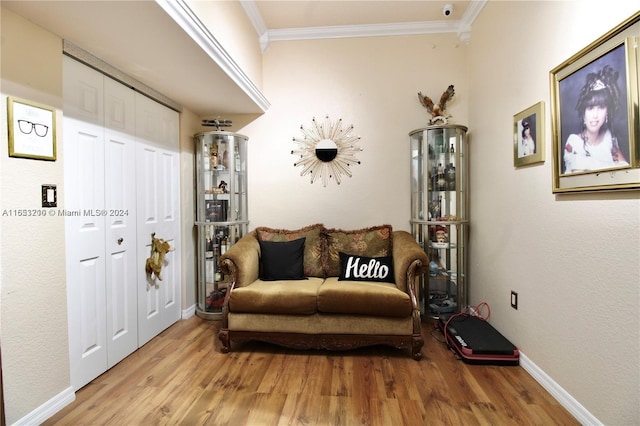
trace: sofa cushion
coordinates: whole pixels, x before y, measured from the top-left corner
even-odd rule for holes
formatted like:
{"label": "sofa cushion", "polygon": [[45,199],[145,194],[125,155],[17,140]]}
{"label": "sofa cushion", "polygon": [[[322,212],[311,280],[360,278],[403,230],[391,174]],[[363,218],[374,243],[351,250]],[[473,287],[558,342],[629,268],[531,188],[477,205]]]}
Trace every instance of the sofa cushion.
{"label": "sofa cushion", "polygon": [[326,230],[327,247],[326,256],[324,262],[326,277],[339,277],[341,268],[339,252],[343,252],[355,255],[371,257],[377,257],[390,256],[392,253],[392,229],[391,225],[381,225],[379,226],[347,231],[339,229],[330,229]]}
{"label": "sofa cushion", "polygon": [[325,228],[322,224],[315,224],[297,230],[277,229],[265,227],[259,227],[255,229],[257,239],[260,241],[271,241],[275,242],[290,241],[305,237],[306,238],[304,252],[304,275],[310,277],[324,277],[324,272],[322,260],[323,249],[325,245],[323,232]]}
{"label": "sofa cushion", "polygon": [[261,252],[262,273],[261,279],[266,281],[281,280],[298,280],[304,278],[304,271],[303,266],[305,237],[291,241],[281,242],[263,241],[259,241]]}
{"label": "sofa cushion", "polygon": [[332,313],[402,317],[411,316],[412,310],[411,300],[408,294],[398,289],[394,284],[378,282],[346,281],[338,281],[338,277],[328,277],[320,287],[318,293],[318,311],[322,313]]}
{"label": "sofa cushion", "polygon": [[305,280],[269,281],[258,280],[246,286],[233,289],[230,295],[229,308],[231,312],[278,314],[309,315],[317,312],[317,292],[324,279],[314,277]]}
{"label": "sofa cushion", "polygon": [[364,315],[357,316],[346,314],[326,314],[318,313],[311,315],[290,315],[243,313],[230,312],[228,316],[228,330],[270,333],[323,334],[341,334],[352,335],[356,334],[369,335],[411,335],[413,328],[412,317],[387,317]]}
{"label": "sofa cushion", "polygon": [[392,256],[378,257],[367,257],[347,254],[339,251],[341,266],[339,281],[347,280],[352,281],[386,282],[395,283],[393,265],[393,260]]}

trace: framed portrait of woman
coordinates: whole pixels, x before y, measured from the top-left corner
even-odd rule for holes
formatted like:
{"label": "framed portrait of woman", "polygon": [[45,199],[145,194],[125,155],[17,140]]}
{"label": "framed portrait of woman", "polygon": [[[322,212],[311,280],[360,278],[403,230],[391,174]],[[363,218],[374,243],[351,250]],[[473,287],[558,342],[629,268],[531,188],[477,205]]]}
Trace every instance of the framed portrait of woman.
{"label": "framed portrait of woman", "polygon": [[522,111],[514,116],[513,131],[514,153],[514,166],[517,167],[544,162],[545,149],[544,132],[545,127],[544,120],[544,103],[542,101]]}
{"label": "framed portrait of woman", "polygon": [[638,80],[639,58],[635,46],[640,37],[636,37],[640,30],[640,13],[638,13],[551,71],[550,78],[552,99],[553,177],[553,193],[640,188],[640,154],[638,128]]}

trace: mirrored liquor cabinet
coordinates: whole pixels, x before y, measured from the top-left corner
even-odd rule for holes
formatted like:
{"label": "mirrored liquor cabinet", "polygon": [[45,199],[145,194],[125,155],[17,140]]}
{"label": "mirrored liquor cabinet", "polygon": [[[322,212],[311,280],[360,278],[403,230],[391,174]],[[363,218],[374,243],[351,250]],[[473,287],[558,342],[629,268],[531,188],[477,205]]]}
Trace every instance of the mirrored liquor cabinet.
{"label": "mirrored liquor cabinet", "polygon": [[468,262],[467,247],[469,228],[468,206],[469,194],[467,127],[459,125],[445,125],[430,126],[410,132],[411,166],[411,226],[413,235],[429,256],[429,271],[420,278],[419,291],[420,295],[421,313],[425,316],[436,318],[443,314],[458,312],[466,307],[468,290],[467,271]]}
{"label": "mirrored liquor cabinet", "polygon": [[230,281],[230,277],[222,273],[218,265],[219,258],[230,246],[247,233],[248,227],[247,200],[247,137],[231,132],[215,130],[194,135],[196,147],[196,212],[197,244],[197,274],[196,315],[208,319],[221,319],[222,306]]}

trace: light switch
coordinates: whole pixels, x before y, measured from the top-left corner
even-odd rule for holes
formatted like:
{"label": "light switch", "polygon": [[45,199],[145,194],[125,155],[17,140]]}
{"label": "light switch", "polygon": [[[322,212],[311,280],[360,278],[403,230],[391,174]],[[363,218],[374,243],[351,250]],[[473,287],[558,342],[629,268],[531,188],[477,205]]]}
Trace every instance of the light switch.
{"label": "light switch", "polygon": [[42,185],[42,207],[57,207],[57,192],[56,185]]}

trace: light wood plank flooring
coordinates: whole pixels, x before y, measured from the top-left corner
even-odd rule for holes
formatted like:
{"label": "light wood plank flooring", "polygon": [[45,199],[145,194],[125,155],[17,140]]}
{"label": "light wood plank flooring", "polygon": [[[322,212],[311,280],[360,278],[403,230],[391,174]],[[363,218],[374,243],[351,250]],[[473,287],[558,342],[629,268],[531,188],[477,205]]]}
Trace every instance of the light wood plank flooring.
{"label": "light wood plank flooring", "polygon": [[325,351],[297,351],[261,343],[247,343],[229,354],[222,354],[216,335],[220,323],[193,317],[172,326],[133,354],[77,392],[75,401],[44,424],[89,425],[380,425],[573,425],[580,424],[520,367],[467,365],[456,359],[441,341],[442,335],[434,332],[431,323],[423,323],[424,344],[422,361],[414,361],[408,352],[384,347],[363,348],[342,353]]}

